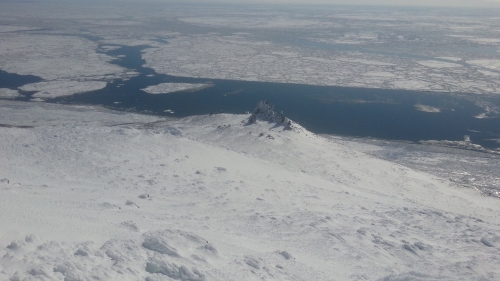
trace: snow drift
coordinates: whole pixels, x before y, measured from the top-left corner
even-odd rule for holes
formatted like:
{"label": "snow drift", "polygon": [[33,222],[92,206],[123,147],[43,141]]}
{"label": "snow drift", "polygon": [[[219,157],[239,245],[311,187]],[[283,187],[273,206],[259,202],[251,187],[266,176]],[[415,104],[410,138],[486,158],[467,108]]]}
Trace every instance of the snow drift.
{"label": "snow drift", "polygon": [[292,130],[285,130],[287,122],[266,103],[260,103],[256,113],[243,115],[221,114],[174,119],[115,112],[95,107],[0,101],[0,155],[0,219],[0,280],[370,280],[500,280],[498,265],[499,247],[498,201],[470,190],[456,188],[443,179],[382,160],[313,134],[291,121]]}

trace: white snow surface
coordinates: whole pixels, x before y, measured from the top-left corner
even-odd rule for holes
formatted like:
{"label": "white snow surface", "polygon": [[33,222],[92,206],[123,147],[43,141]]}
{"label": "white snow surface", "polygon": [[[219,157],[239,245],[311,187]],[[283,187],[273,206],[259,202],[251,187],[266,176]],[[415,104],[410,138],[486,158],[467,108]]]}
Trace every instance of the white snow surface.
{"label": "white snow surface", "polygon": [[27,84],[19,88],[20,90],[27,91],[38,91],[31,96],[38,98],[53,98],[72,95],[80,93],[92,91],[102,89],[106,87],[107,83],[100,81],[86,81],[82,82],[76,81],[61,81],[54,81],[42,82]]}
{"label": "white snow surface", "polygon": [[478,192],[453,186],[446,180],[374,157],[343,145],[338,141],[317,136],[296,125],[294,131],[284,131],[282,126],[258,120],[256,124],[246,125],[247,115],[222,114],[175,119],[114,112],[96,107],[17,102],[5,100],[0,102],[0,227],[0,280],[343,280],[499,280],[500,232],[498,199],[481,196]]}
{"label": "white snow surface", "polygon": [[19,96],[19,92],[16,90],[14,90],[6,88],[0,88],[0,98],[15,98]]}
{"label": "white snow surface", "polygon": [[205,88],[211,86],[211,84],[203,83],[162,83],[157,85],[146,87],[148,88],[141,89],[145,92],[151,94],[163,94],[182,91],[194,91]]}

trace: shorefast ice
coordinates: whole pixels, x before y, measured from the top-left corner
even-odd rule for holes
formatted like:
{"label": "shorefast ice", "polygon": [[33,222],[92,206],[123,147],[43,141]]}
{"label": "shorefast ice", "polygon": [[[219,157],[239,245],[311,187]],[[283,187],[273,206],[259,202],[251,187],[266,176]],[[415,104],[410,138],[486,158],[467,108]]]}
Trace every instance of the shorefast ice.
{"label": "shorefast ice", "polygon": [[499,280],[500,234],[498,199],[485,197],[472,190],[455,188],[443,179],[374,157],[306,131],[299,124],[291,123],[291,130],[285,130],[283,125],[258,118],[251,124],[247,122],[250,115],[221,114],[174,119],[115,112],[95,107],[0,101],[0,237],[0,280],[330,280]]}

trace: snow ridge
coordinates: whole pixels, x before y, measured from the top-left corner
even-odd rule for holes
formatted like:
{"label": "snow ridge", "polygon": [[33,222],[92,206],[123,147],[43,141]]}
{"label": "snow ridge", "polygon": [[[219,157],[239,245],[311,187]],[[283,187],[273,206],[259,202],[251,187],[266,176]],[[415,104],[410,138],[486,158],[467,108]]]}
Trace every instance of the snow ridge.
{"label": "snow ridge", "polygon": [[406,280],[499,280],[498,257],[500,234],[498,199],[482,196],[476,191],[451,187],[446,180],[371,156],[346,146],[340,142],[315,135],[294,124],[294,130],[283,130],[280,115],[266,102],[259,103],[254,124],[247,124],[250,115],[218,114],[172,119],[126,113],[119,113],[93,107],[21,102],[1,100],[0,115],[5,126],[0,126],[0,160],[0,191],[0,280],[171,280],[191,281],[214,280]]}

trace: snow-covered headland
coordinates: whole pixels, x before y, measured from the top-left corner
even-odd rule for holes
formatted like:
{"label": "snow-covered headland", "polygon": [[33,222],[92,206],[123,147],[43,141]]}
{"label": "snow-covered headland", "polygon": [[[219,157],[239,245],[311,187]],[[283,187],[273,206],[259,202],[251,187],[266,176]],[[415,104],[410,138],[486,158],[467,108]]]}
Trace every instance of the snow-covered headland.
{"label": "snow-covered headland", "polygon": [[[108,82],[140,75],[140,67],[117,64],[128,57],[154,70],[145,76],[153,78],[158,74],[179,76],[173,81],[201,81],[205,78],[269,82],[498,95],[500,91],[498,16],[493,10],[485,14],[463,10],[459,17],[444,9],[432,11],[335,9],[305,9],[244,8],[210,9],[205,6],[152,6],[141,3],[87,5],[79,3],[4,1],[0,5],[0,69],[10,74],[37,76],[44,82],[0,88],[0,280],[184,280],[500,280],[500,208],[498,198],[488,197],[471,188],[460,188],[451,178],[423,172],[450,162],[471,164],[462,154],[444,160],[430,153],[414,157],[415,170],[403,164],[406,160],[398,150],[399,164],[368,154],[371,145],[318,136],[276,112],[265,102],[249,115],[214,114],[175,119],[111,111],[102,108],[12,101],[27,91],[37,91],[31,102],[103,88]],[[169,83],[146,88],[152,94],[183,90],[194,86]],[[140,58],[112,52],[126,46],[146,46]],[[485,100],[478,118],[491,118],[498,110]],[[442,109],[417,102],[415,109],[437,115]],[[429,143],[480,149],[466,141]]]}
{"label": "snow-covered headland", "polygon": [[[253,121],[249,122],[250,115],[219,114],[173,119],[109,111],[98,107],[27,103],[2,100],[0,106],[0,223],[0,280],[496,280],[500,278],[499,262],[500,232],[498,199],[481,196],[478,192],[453,186],[446,180],[362,153],[335,140],[314,135],[293,122],[281,122],[281,115],[257,110]],[[273,109],[261,103],[260,109]]]}

